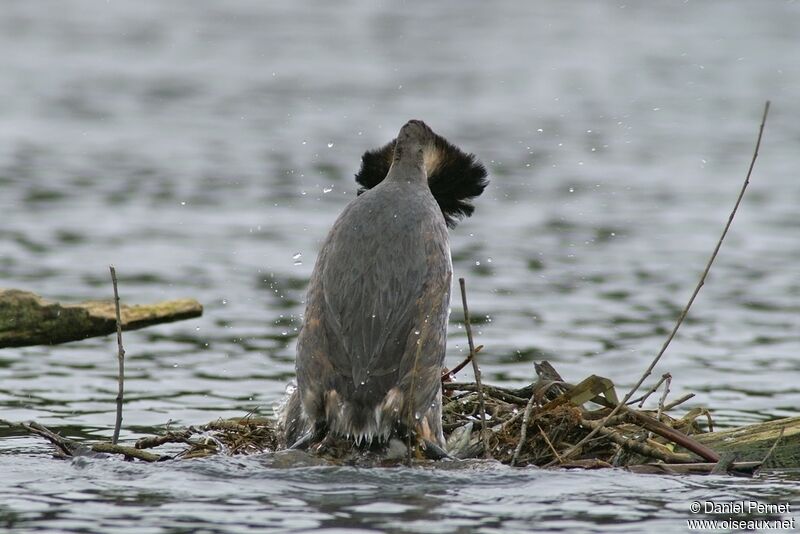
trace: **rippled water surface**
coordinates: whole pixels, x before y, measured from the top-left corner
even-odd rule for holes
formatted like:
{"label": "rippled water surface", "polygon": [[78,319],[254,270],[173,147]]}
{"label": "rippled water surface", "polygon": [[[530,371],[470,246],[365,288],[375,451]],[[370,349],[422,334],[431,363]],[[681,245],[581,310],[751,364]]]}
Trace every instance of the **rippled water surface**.
{"label": "rippled water surface", "polygon": [[[763,103],[769,97],[774,104],[751,187],[708,281],[657,373],[672,372],[674,394],[697,393],[687,406],[710,406],[719,424],[734,425],[795,414],[800,403],[800,237],[797,147],[800,142],[800,6],[795,2],[611,3],[346,2],[272,3],[253,1],[112,2],[10,0],[0,8],[0,282],[65,301],[111,297],[107,265],[116,264],[123,301],[131,303],[194,296],[206,306],[203,318],[126,333],[127,369],[124,440],[174,424],[194,424],[255,410],[268,415],[293,374],[293,353],[305,287],[322,237],[356,189],[352,179],[363,151],[387,142],[408,118],[418,118],[486,163],[493,180],[472,217],[451,233],[456,276],[466,276],[486,381],[518,387],[532,381],[534,359],[547,358],[571,381],[595,372],[630,387],[659,347],[699,276],[721,230],[747,168]],[[622,472],[549,472],[476,463],[427,469],[286,468],[275,458],[216,459],[147,465],[95,459],[56,461],[43,441],[0,431],[0,530],[47,532],[254,532],[327,528],[331,531],[468,532],[684,530],[691,499],[800,501],[800,476],[789,471],[751,479],[638,476]],[[73,437],[109,437],[113,426],[116,364],[114,340],[108,336],[68,345],[0,350],[0,418],[39,421]],[[462,359],[466,340],[455,301],[447,355],[450,366]]]}

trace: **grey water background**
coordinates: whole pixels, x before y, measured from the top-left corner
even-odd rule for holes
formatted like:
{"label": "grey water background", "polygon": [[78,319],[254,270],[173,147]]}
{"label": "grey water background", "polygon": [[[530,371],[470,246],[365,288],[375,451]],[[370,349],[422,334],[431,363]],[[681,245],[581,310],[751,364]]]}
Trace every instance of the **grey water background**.
{"label": "grey water background", "polygon": [[[622,390],[632,385],[658,349],[686,301],[721,231],[749,163],[763,102],[772,98],[773,108],[750,190],[705,287],[655,375],[671,371],[673,395],[697,393],[685,407],[707,406],[719,425],[730,426],[797,414],[800,403],[800,248],[798,148],[800,141],[800,6],[794,2],[339,2],[181,1],[177,2],[9,1],[0,6],[0,284],[64,301],[112,297],[107,265],[118,267],[122,299],[129,303],[193,296],[206,306],[203,318],[126,333],[127,391],[122,438],[254,411],[268,415],[293,374],[293,353],[305,287],[320,241],[356,189],[352,179],[363,151],[388,142],[407,119],[418,118],[487,164],[492,180],[474,215],[451,233],[456,276],[466,277],[485,381],[519,387],[533,380],[533,360],[549,359],[569,381],[595,373],[611,378]],[[142,465],[102,459],[54,460],[44,442],[0,429],[0,529],[12,532],[297,532],[316,529],[369,532],[684,531],[692,499],[800,502],[800,478],[796,472],[766,473],[754,478],[637,476],[620,471],[554,472],[479,464],[430,468],[279,467],[269,456]],[[37,420],[75,438],[111,436],[116,388],[115,340],[110,337],[63,345],[0,350],[0,418]],[[452,366],[464,356],[466,340],[457,298],[453,303],[447,361]]]}

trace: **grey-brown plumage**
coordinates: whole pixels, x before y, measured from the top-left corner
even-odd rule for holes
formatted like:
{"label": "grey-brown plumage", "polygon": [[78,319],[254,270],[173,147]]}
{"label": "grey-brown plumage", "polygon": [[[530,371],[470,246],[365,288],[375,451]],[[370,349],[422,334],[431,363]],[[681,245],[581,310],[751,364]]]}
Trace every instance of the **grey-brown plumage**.
{"label": "grey-brown plumage", "polygon": [[433,133],[422,121],[409,121],[401,130],[393,144],[392,161],[384,178],[372,176],[363,167],[359,175],[372,186],[351,202],[337,219],[322,246],[309,283],[304,321],[297,344],[297,388],[288,401],[285,416],[286,443],[291,444],[304,436],[319,439],[330,433],[363,441],[383,440],[398,432],[414,431],[417,436],[443,447],[440,376],[444,360],[452,274],[446,216],[470,215],[472,208],[464,194],[457,198],[459,212],[448,213],[432,194],[429,179],[446,180],[438,171],[445,161],[460,162],[454,168],[463,169],[466,162],[481,169],[476,197],[486,185],[485,171],[472,155],[465,154]]}

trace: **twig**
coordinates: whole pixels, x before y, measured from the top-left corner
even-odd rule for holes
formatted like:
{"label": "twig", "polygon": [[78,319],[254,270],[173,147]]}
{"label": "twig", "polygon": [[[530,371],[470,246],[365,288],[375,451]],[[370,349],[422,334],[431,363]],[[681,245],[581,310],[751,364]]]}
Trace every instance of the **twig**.
{"label": "twig", "polygon": [[[736,213],[749,183],[754,165],[757,158],[770,105],[768,100],[764,108],[754,152],[743,184],[727,222],[701,277],[688,302],[682,311],[674,327],[659,352],[653,359],[648,367],[636,383],[626,395],[622,402],[616,405],[605,418],[581,440],[562,455],[564,460],[568,460],[575,454],[604,427],[606,421],[616,414],[631,398],[657,365],[682,323],[695,299],[703,285]],[[554,465],[557,459],[547,464],[549,466]]]}
{"label": "twig", "polygon": [[[444,381],[446,378],[451,377],[454,379],[455,375],[463,369],[467,365],[472,361],[472,354],[470,353],[467,357],[462,360],[459,364],[452,369],[442,373],[442,380]],[[478,345],[480,346],[475,347],[475,354],[479,353],[484,347],[483,345]]]}
{"label": "twig", "polygon": [[688,393],[669,403],[664,406],[664,412],[667,412],[672,409],[694,397],[696,395],[693,393]]}
{"label": "twig", "polygon": [[664,388],[661,396],[659,400],[656,418],[660,422],[663,411],[666,398],[670,391],[671,379],[672,379],[671,374],[667,373],[662,377],[665,378]]}
{"label": "twig", "polygon": [[116,413],[115,426],[111,444],[116,445],[118,441],[122,422],[122,410],[124,394],[124,363],[125,351],[122,342],[122,334],[120,310],[120,301],[118,291],[116,272],[114,266],[110,266],[110,271],[114,294],[116,319],[118,354],[118,390],[116,400]]}
{"label": "twig", "polygon": [[91,445],[91,450],[98,453],[117,454],[121,454],[127,459],[138,459],[147,462],[157,462],[172,458],[171,456],[156,454],[137,448],[128,446],[124,446],[106,442],[102,442]]}
{"label": "twig", "polygon": [[[510,390],[500,387],[487,384],[482,386],[483,391],[495,398],[511,404],[526,405],[529,399],[516,395]],[[448,382],[443,385],[443,389],[447,391],[466,391],[477,392],[478,388],[477,384],[469,383]]]}
{"label": "twig", "polygon": [[[531,395],[524,412],[523,419],[521,424],[520,437],[511,460],[511,466],[515,466],[520,453],[527,437],[527,430],[532,409],[535,402],[535,396]],[[558,454],[556,452],[556,458],[559,458]]]}
{"label": "twig", "polygon": [[547,435],[541,427],[537,425],[539,431],[542,436],[557,460],[561,461],[561,458],[559,454],[555,448]]}
{"label": "twig", "polygon": [[486,424],[486,414],[483,387],[482,388],[481,374],[476,357],[476,353],[473,340],[466,294],[465,282],[465,278],[459,278],[465,321],[465,327],[468,339],[469,349],[469,356],[471,360],[478,390],[479,405],[481,414],[481,436],[484,443],[485,453],[485,457],[491,457],[491,453]]}
{"label": "twig", "polygon": [[23,422],[16,422],[0,419],[0,424],[4,424],[12,428],[22,429],[31,434],[37,435],[44,438],[56,447],[60,457],[71,457],[82,447],[78,442],[62,436],[54,432],[48,428],[35,421]]}
{"label": "twig", "polygon": [[642,408],[644,403],[660,386],[666,378],[667,374],[664,374],[656,383],[641,396],[628,402],[628,405],[639,403],[639,408]]}
{"label": "twig", "polygon": [[43,425],[34,421],[23,423],[16,423],[0,419],[0,423],[10,426],[25,429],[30,433],[41,436],[52,443],[58,450],[62,457],[71,457],[86,454],[90,451],[99,453],[120,454],[129,459],[134,458],[149,462],[161,461],[172,457],[155,454],[132,447],[119,445],[108,442],[95,443],[88,446],[84,444],[59,435]]}
{"label": "twig", "polygon": [[166,434],[158,436],[147,436],[136,441],[134,447],[137,449],[145,449],[158,447],[167,443],[188,443],[191,436],[195,433],[194,429],[191,426],[190,428],[181,432],[167,432]]}

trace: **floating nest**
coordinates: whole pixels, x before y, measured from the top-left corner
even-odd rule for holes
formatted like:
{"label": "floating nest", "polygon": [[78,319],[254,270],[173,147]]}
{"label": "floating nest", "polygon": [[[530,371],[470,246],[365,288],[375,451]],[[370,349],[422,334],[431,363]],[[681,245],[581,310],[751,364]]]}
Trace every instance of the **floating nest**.
{"label": "floating nest", "polygon": [[[677,418],[668,413],[692,396],[687,395],[667,405],[663,393],[657,410],[636,409],[633,403],[642,403],[654,392],[655,388],[607,418],[618,401],[611,380],[593,375],[576,385],[565,382],[548,362],[536,364],[538,379],[527,387],[517,389],[444,381],[443,424],[449,456],[456,459],[490,459],[510,465],[522,466],[590,468],[623,467],[639,472],[693,473],[724,472],[750,474],[767,463],[774,466],[793,467],[800,465],[800,418],[785,419],[714,433],[711,417],[707,410],[696,408]],[[57,456],[64,458],[82,455],[121,455],[127,459],[150,462],[201,458],[216,455],[283,454],[282,429],[274,419],[249,414],[240,418],[221,420],[141,438],[132,445],[77,441],[59,435],[35,422],[23,423],[1,422],[22,432],[42,436],[55,446]],[[424,446],[409,447],[410,454],[388,455],[386,448],[364,447],[343,440],[311,452],[290,451],[314,457],[319,461],[340,464],[379,465],[426,461]],[[592,431],[595,437],[582,444]],[[486,416],[482,417],[481,394]]]}

